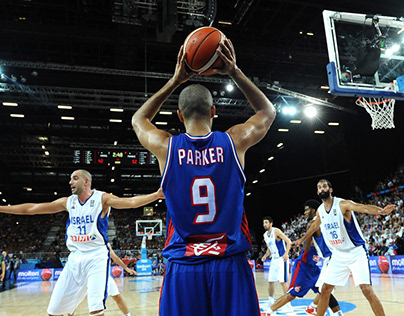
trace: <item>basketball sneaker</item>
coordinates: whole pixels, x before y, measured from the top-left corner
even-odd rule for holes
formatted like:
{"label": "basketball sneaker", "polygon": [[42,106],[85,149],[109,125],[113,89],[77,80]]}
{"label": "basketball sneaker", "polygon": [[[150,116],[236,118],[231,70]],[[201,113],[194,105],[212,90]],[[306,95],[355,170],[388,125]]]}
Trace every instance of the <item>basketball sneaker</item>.
{"label": "basketball sneaker", "polygon": [[307,306],[305,310],[306,313],[310,315],[317,315],[317,309],[316,307],[308,306]]}

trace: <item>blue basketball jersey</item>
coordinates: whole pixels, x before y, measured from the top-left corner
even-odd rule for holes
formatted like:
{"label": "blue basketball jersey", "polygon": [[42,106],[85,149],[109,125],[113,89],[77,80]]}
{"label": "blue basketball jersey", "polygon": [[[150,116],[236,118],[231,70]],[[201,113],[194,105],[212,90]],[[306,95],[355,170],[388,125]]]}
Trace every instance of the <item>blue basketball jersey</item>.
{"label": "blue basketball jersey", "polygon": [[161,186],[166,197],[167,213],[167,239],[163,255],[170,260],[192,263],[212,259],[216,257],[226,257],[245,252],[250,249],[251,243],[248,226],[243,207],[245,176],[237,155],[231,136],[227,133],[215,131],[203,136],[192,136],[186,133],[170,138],[166,164],[162,177]]}

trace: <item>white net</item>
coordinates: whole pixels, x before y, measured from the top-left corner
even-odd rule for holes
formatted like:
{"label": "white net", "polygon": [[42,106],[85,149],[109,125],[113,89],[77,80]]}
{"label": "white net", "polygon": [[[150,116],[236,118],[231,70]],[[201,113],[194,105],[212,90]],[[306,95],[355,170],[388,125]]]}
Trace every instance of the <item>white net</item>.
{"label": "white net", "polygon": [[361,97],[357,99],[356,104],[365,108],[370,115],[372,119],[372,129],[386,129],[395,128],[394,121],[394,109],[395,99],[390,99],[367,97]]}

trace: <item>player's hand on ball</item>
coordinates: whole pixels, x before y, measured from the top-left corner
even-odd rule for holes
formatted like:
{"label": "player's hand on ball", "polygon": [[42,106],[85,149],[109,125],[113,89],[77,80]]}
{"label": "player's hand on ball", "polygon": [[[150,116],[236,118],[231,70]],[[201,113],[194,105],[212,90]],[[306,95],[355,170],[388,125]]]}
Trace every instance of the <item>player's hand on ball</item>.
{"label": "player's hand on ball", "polygon": [[174,75],[173,78],[178,84],[184,83],[185,82],[194,75],[195,75],[195,73],[191,71],[186,67],[185,60],[185,55],[183,45],[180,48],[177,58],[177,62]]}
{"label": "player's hand on ball", "polygon": [[219,56],[223,61],[224,62],[224,66],[222,68],[218,69],[214,69],[214,73],[217,74],[228,75],[232,75],[235,71],[237,69],[236,60],[236,56],[234,48],[230,40],[231,39],[226,38],[221,44],[220,42],[221,52],[218,48],[216,51]]}

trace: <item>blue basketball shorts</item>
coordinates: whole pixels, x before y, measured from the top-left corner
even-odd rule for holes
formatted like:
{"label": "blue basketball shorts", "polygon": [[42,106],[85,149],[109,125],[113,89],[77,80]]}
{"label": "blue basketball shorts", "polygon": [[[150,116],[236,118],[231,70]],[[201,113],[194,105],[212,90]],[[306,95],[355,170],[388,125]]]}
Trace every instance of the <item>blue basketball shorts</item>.
{"label": "blue basketball shorts", "polygon": [[206,316],[223,316],[227,315],[238,316],[249,316],[260,315],[258,300],[254,279],[252,271],[244,255],[239,255],[221,259],[214,259],[200,263],[194,264],[187,264],[168,261],[160,296],[160,301],[159,316],[187,316],[191,315]]}
{"label": "blue basketball shorts", "polygon": [[300,260],[299,260],[296,265],[295,271],[294,271],[290,285],[287,293],[293,296],[298,297],[304,297],[311,288],[315,293],[318,293],[318,290],[315,285],[320,274],[320,269],[315,265],[309,265]]}

